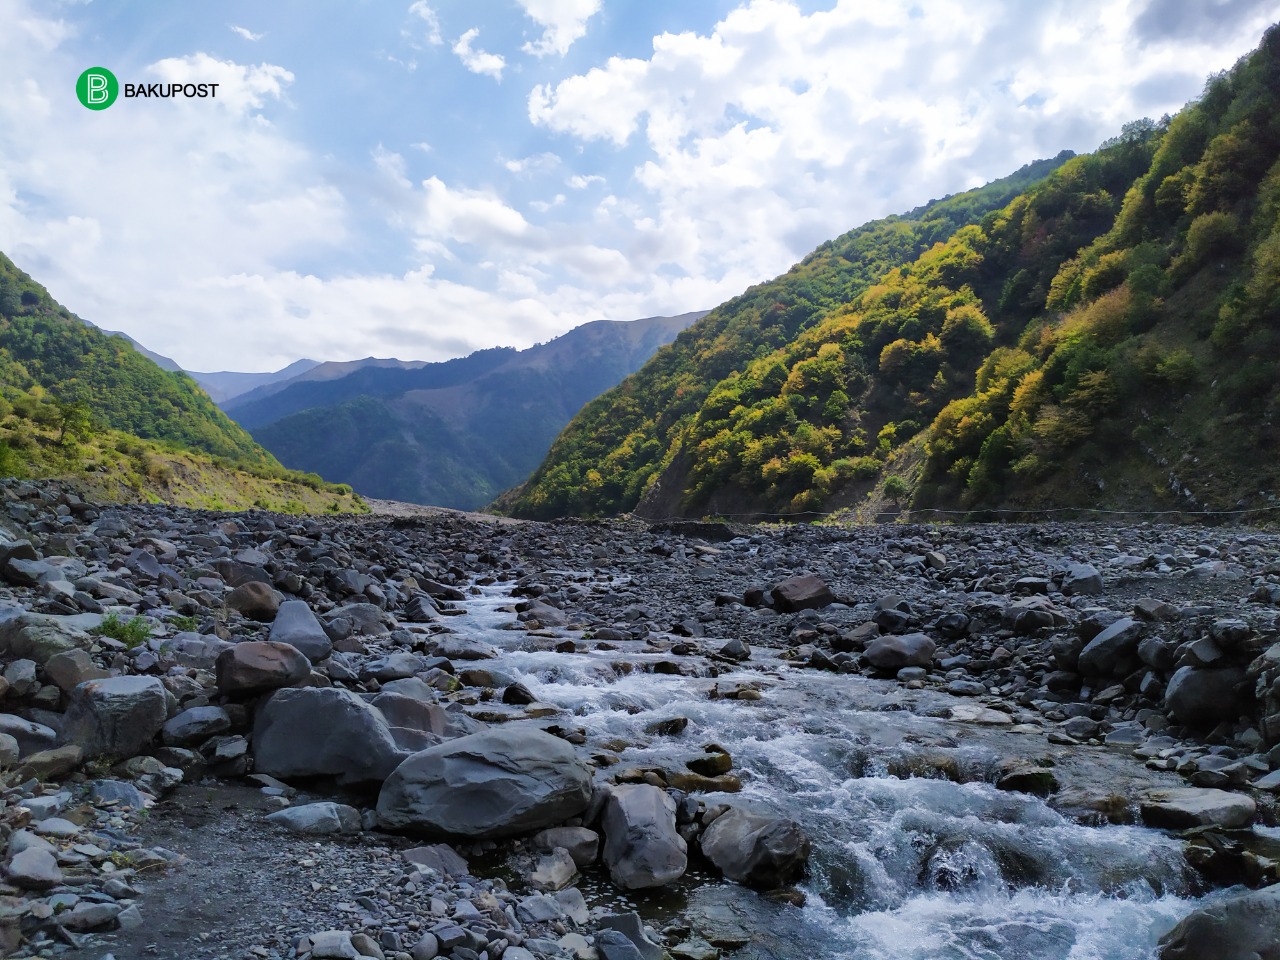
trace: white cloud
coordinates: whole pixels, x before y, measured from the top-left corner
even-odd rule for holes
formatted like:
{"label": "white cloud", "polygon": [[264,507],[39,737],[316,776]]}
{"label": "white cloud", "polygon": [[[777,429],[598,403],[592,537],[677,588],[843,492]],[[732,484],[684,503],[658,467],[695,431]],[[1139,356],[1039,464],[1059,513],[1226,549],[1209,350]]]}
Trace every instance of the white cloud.
{"label": "white cloud", "polygon": [[219,60],[205,53],[197,53],[192,55],[162,59],[146,68],[146,72],[164,82],[177,83],[219,83],[215,98],[204,102],[194,101],[187,103],[188,107],[202,108],[206,104],[213,104],[236,113],[260,110],[268,100],[283,100],[286,89],[294,80],[293,74],[283,67],[271,64],[245,65],[226,60]]}
{"label": "white cloud", "polygon": [[265,33],[255,33],[244,27],[236,25],[230,25],[230,30],[249,42],[255,42],[264,38]]}
{"label": "white cloud", "polygon": [[568,185],[575,190],[579,190],[584,189],[595,183],[605,183],[605,177],[598,175],[585,175],[575,174],[568,179]]}
{"label": "white cloud", "polygon": [[560,157],[550,151],[537,154],[518,159],[505,160],[503,167],[515,175],[526,175],[553,169],[561,163]]}
{"label": "white cloud", "polygon": [[539,57],[553,54],[564,55],[574,42],[586,35],[588,21],[600,8],[602,0],[518,0],[528,16],[544,28],[544,33],[540,39],[525,44],[521,49],[525,52]]}
{"label": "white cloud", "polygon": [[438,46],[444,43],[438,16],[434,9],[424,0],[416,0],[408,7],[408,12],[424,22],[426,30],[425,38],[428,43],[434,46]]}
{"label": "white cloud", "polygon": [[502,72],[505,66],[505,60],[501,55],[493,54],[472,47],[472,43],[479,34],[479,28],[472,28],[464,33],[454,45],[452,49],[469,71],[478,74],[491,76],[500,82]]}
{"label": "white cloud", "polygon": [[[820,242],[863,222],[1007,174],[1020,165],[1063,149],[1090,150],[1132,118],[1172,111],[1198,92],[1204,77],[1254,45],[1263,27],[1280,12],[1277,0],[1232,0],[1235,9],[1253,8],[1210,42],[1189,28],[1177,42],[1160,46],[1131,28],[1151,0],[1056,0],[1032,5],[1012,0],[831,0],[830,9],[807,13],[785,0],[749,0],[705,33],[659,34],[650,57],[613,57],[586,72],[534,87],[527,101],[532,123],[578,142],[625,148],[641,157],[629,186],[611,177],[618,200],[597,207],[599,229],[619,228],[627,218],[623,206],[639,204],[643,212],[631,216],[628,255],[648,268],[680,271],[711,286],[725,277],[746,276],[754,283],[783,271]],[[579,169],[570,186],[584,184],[591,171]]]}

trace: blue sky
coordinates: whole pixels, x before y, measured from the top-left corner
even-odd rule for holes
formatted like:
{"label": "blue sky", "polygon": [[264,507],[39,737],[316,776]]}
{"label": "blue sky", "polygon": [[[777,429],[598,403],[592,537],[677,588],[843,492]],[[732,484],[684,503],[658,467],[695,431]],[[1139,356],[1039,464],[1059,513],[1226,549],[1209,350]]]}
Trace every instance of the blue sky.
{"label": "blue sky", "polygon": [[[271,370],[300,357],[441,359],[491,345],[528,346],[593,319],[626,319],[706,308],[784,270],[819,243],[867,220],[985,182],[1065,148],[1088,151],[1131,119],[1174,111],[1199,92],[1208,73],[1231,66],[1280,15],[1280,0],[552,0],[158,3],[153,0],[0,0],[0,248],[86,320],[125,332],[192,369]],[[219,82],[216,101],[120,100],[107,111],[87,111],[74,99],[75,78],[90,65],[108,66],[121,81]]]}

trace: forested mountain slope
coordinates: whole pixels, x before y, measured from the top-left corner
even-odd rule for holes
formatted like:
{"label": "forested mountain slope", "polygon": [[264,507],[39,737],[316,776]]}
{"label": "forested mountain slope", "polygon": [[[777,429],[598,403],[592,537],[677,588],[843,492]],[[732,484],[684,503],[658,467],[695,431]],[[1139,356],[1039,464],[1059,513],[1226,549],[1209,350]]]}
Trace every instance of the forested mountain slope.
{"label": "forested mountain slope", "polygon": [[[1280,312],[1280,30],[1271,28],[1258,51],[1209,82],[1202,97],[1170,121],[1130,123],[1120,137],[973,217],[971,223],[893,263],[878,251],[866,261],[873,278],[815,309],[793,331],[761,326],[754,355],[725,365],[679,363],[685,392],[699,395],[692,413],[679,399],[664,418],[662,366],[676,351],[667,352],[574,420],[528,485],[507,503],[520,516],[612,513],[636,507],[644,514],[789,513],[854,506],[887,480],[894,499],[935,507],[1082,505],[1222,507],[1265,503],[1278,469],[1257,451],[1275,440]],[[788,293],[820,250],[784,277],[764,287]],[[746,298],[719,307],[689,338]],[[885,226],[870,225],[862,235],[883,240]],[[658,430],[645,423],[647,410],[658,412]]]}
{"label": "forested mountain slope", "polygon": [[503,497],[499,508],[520,516],[543,518],[565,515],[603,515],[629,511],[673,455],[676,444],[718,382],[785,345],[834,310],[858,296],[888,270],[912,260],[965,225],[1002,206],[1070,158],[1067,152],[1052,160],[1039,161],[985,187],[931,203],[906,214],[869,223],[819,247],[787,273],[724,303],[683,333],[632,376],[587,405],[566,428],[527,484]]}

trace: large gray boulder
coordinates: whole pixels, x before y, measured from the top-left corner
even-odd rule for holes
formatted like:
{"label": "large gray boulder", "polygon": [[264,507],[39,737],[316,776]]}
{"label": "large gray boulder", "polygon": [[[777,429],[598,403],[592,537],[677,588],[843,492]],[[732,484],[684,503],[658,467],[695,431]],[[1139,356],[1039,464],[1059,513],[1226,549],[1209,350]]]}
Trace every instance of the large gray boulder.
{"label": "large gray boulder", "polygon": [[811,573],[788,578],[775,585],[771,592],[774,607],[781,612],[797,612],[808,609],[816,609],[828,606],[836,600],[827,583]]}
{"label": "large gray boulder", "polygon": [[1160,941],[1158,958],[1164,960],[1280,960],[1280,885],[1236,895],[1193,911]]}
{"label": "large gray boulder", "polygon": [[332,642],[305,600],[289,600],[281,604],[270,629],[269,640],[294,646],[307,657],[310,662],[316,663],[330,656],[332,649]]}
{"label": "large gray boulder", "polygon": [[232,725],[231,718],[223,708],[215,705],[206,705],[187,709],[177,714],[163,725],[163,741],[168,746],[184,747],[198,745],[214,735],[228,731]]}
{"label": "large gray boulder", "polygon": [[233,645],[219,654],[215,663],[216,684],[219,690],[230,695],[255,694],[292,686],[310,675],[310,661],[299,650],[288,644],[265,641],[246,641]]}
{"label": "large gray boulder", "polygon": [[1108,676],[1114,674],[1125,661],[1136,657],[1138,644],[1142,634],[1142,625],[1130,618],[1121,618],[1097,634],[1081,651],[1076,669],[1080,673],[1087,676]]}
{"label": "large gray boulder", "polygon": [[148,747],[167,719],[168,699],[163,683],[156,677],[124,676],[87,681],[77,686],[71,693],[63,727],[64,738],[82,747],[85,757],[106,756],[121,759],[131,758]]}
{"label": "large gray boulder", "polygon": [[324,801],[286,808],[267,815],[265,819],[295,833],[316,835],[359,832],[361,825],[360,811],[348,805]]}
{"label": "large gray boulder", "polygon": [[253,730],[254,771],[283,779],[318,776],[332,776],[349,783],[384,780],[409,754],[397,746],[383,715],[354,693],[338,688],[299,688],[279,690],[259,708]]}
{"label": "large gray boulder", "polygon": [[734,807],[715,819],[702,835],[700,843],[703,854],[729,879],[758,889],[774,889],[798,881],[805,871],[810,853],[810,842],[798,823],[789,819],[751,812]]}
{"label": "large gray boulder", "polygon": [[871,665],[881,670],[896,671],[905,667],[929,667],[932,663],[937,644],[929,637],[921,632],[913,634],[881,636],[872,641],[864,650],[864,657]]}
{"label": "large gray boulder", "polygon": [[397,767],[384,784],[377,803],[378,819],[389,828],[432,834],[484,839],[514,835],[554,825],[585,810],[591,795],[591,772],[566,742],[539,730],[508,727],[468,735],[414,754]]}
{"label": "large gray boulder", "polygon": [[603,858],[614,884],[623,889],[641,889],[661,886],[679,879],[688,868],[687,845],[676,829],[676,803],[665,791],[649,784],[630,784],[613,787],[604,807],[603,826],[605,837]]}
{"label": "large gray boulder", "polygon": [[1237,668],[1212,669],[1187,665],[1178,669],[1171,678],[1165,692],[1165,706],[1181,724],[1196,727],[1212,726],[1223,720],[1234,720],[1251,707],[1241,703],[1236,691],[1245,678],[1244,670]]}

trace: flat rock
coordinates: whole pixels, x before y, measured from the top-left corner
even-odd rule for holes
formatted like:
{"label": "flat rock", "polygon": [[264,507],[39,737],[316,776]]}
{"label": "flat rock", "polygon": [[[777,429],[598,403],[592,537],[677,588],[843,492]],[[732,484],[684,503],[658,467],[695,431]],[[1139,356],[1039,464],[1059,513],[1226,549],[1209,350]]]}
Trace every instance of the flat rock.
{"label": "flat rock", "polygon": [[557,824],[585,810],[591,794],[591,772],[566,742],[539,730],[500,728],[455,739],[412,755],[393,771],[382,787],[377,806],[379,821],[393,829],[481,839],[514,835]]}
{"label": "flat rock", "polygon": [[32,890],[47,890],[62,883],[62,874],[54,854],[47,848],[32,846],[17,853],[7,865],[7,874],[10,882],[22,888]]}
{"label": "flat rock", "polygon": [[1280,956],[1280,886],[1272,886],[1260,890],[1238,894],[1194,910],[1161,939],[1157,957],[1161,960],[1278,960]]}
{"label": "flat rock", "polygon": [[1152,791],[1143,798],[1140,805],[1143,820],[1150,826],[1172,829],[1188,829],[1205,826],[1233,829],[1245,826],[1251,822],[1257,813],[1256,803],[1248,796],[1216,789],[1186,787]]}

